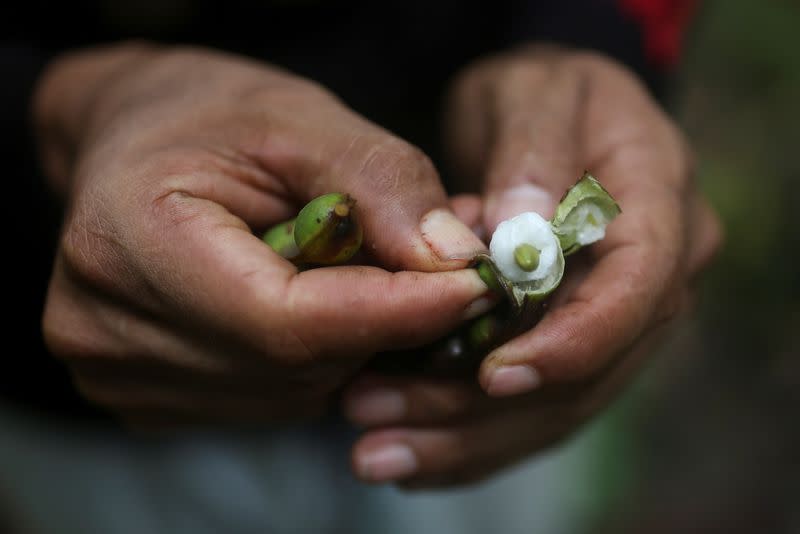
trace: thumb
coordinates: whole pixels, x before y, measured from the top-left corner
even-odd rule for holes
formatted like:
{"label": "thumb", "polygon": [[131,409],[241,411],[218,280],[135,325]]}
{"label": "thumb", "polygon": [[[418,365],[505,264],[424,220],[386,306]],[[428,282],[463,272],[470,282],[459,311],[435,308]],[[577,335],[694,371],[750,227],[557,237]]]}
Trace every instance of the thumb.
{"label": "thumb", "polygon": [[283,131],[282,161],[271,162],[284,177],[291,177],[285,183],[294,196],[305,201],[322,194],[333,192],[349,193],[356,201],[356,214],[364,230],[364,243],[362,250],[387,269],[429,272],[464,268],[472,257],[486,248],[477,236],[455,216],[448,206],[448,199],[437,172],[428,157],[415,147],[367,121],[337,102],[317,109],[315,121],[295,121]]}
{"label": "thumb", "polygon": [[[485,250],[485,244],[450,210],[448,198],[437,173],[428,157],[410,144],[381,132],[378,137],[362,137],[350,151],[347,159],[333,166],[317,186],[323,189],[349,191],[357,200],[357,211],[364,229],[364,251],[376,258],[385,267],[398,270],[435,271],[463,268],[476,254]],[[352,143],[348,138],[340,142]]]}

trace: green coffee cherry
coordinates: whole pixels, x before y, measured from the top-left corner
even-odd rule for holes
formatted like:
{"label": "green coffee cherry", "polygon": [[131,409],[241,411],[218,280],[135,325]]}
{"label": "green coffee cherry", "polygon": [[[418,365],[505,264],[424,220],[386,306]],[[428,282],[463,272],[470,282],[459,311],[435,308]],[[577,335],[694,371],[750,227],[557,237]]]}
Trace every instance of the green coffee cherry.
{"label": "green coffee cherry", "polygon": [[332,265],[346,262],[359,250],[363,237],[362,229],[354,215],[355,200],[347,194],[331,193],[314,199],[301,210],[296,219],[294,230],[294,238],[300,252],[301,259],[306,263],[324,265]]}
{"label": "green coffee cherry", "polygon": [[283,257],[291,260],[299,255],[299,250],[294,239],[294,229],[295,219],[276,225],[270,229],[263,235],[262,240],[276,252]]}
{"label": "green coffee cherry", "polygon": [[263,239],[274,250],[297,265],[334,265],[346,262],[360,249],[364,233],[354,214],[355,200],[347,194],[330,193],[316,198],[307,204],[293,220],[282,223],[270,229],[264,234]]}
{"label": "green coffee cherry", "polygon": [[467,332],[467,344],[470,350],[484,349],[491,346],[496,340],[502,329],[502,325],[496,314],[488,313],[474,320],[469,326]]}

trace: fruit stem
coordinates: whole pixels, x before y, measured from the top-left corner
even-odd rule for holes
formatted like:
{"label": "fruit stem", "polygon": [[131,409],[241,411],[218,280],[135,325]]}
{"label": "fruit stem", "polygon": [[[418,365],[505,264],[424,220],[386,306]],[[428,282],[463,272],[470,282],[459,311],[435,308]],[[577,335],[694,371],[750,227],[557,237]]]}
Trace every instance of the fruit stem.
{"label": "fruit stem", "polygon": [[349,204],[344,202],[339,202],[334,207],[334,212],[338,217],[343,218],[348,217],[350,212],[350,208]]}

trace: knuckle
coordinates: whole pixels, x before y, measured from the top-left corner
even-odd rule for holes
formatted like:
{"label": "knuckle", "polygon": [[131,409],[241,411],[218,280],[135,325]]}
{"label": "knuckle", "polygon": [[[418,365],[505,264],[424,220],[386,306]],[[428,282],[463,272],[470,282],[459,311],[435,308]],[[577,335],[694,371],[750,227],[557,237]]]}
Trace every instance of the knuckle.
{"label": "knuckle", "polygon": [[434,180],[438,180],[438,175],[430,158],[418,148],[406,142],[396,138],[390,137],[375,145],[368,150],[361,163],[361,174],[373,188],[390,197],[396,194],[399,189],[405,189]]}
{"label": "knuckle", "polygon": [[418,171],[423,172],[432,170],[433,166],[431,161],[420,149],[405,141],[393,137],[389,137],[376,145],[369,151],[365,159],[365,169],[369,170],[384,171],[393,168],[399,168],[405,171]]}
{"label": "knuckle", "polygon": [[647,95],[647,90],[636,74],[630,69],[623,64],[604,53],[588,49],[576,49],[571,51],[566,57],[566,64],[595,76],[600,77],[617,80],[643,96]]}
{"label": "knuckle", "polygon": [[[153,216],[149,224],[166,225],[175,230],[192,228],[193,224],[203,225],[203,219],[207,217],[207,213],[198,208],[197,204],[189,201],[191,197],[191,193],[181,188],[170,189],[155,197],[152,202],[152,212]],[[146,228],[145,232],[154,234],[157,228]]]}
{"label": "knuckle", "polygon": [[273,80],[267,84],[259,82],[254,86],[245,88],[239,96],[242,101],[249,102],[259,109],[271,110],[275,112],[281,111],[291,113],[307,110],[310,104],[325,106],[343,106],[341,99],[329,89],[314,81],[296,76],[286,76],[277,81]]}
{"label": "knuckle", "polygon": [[506,85],[510,87],[523,86],[535,87],[543,84],[549,81],[553,74],[555,67],[553,63],[548,61],[537,61],[527,57],[522,57],[511,60],[506,66],[503,72],[503,80]]}
{"label": "knuckle", "polygon": [[113,228],[102,222],[103,218],[95,213],[96,208],[83,208],[82,211],[94,211],[95,215],[80,213],[70,219],[61,237],[59,254],[65,267],[71,275],[92,287],[99,287],[104,288],[113,285],[116,278],[114,275],[119,238]]}
{"label": "knuckle", "polygon": [[554,131],[533,140],[530,129],[531,122],[530,117],[519,115],[512,118],[503,126],[503,131],[499,134],[503,137],[498,144],[494,155],[496,159],[508,161],[519,168],[518,172],[525,172],[543,176],[555,173],[571,176],[576,172],[574,154],[564,147],[570,147],[572,143],[569,132],[563,131]]}
{"label": "knuckle", "polygon": [[614,70],[619,70],[622,68],[619,63],[603,53],[589,49],[572,49],[567,57],[567,61],[586,68],[598,69],[607,71]]}

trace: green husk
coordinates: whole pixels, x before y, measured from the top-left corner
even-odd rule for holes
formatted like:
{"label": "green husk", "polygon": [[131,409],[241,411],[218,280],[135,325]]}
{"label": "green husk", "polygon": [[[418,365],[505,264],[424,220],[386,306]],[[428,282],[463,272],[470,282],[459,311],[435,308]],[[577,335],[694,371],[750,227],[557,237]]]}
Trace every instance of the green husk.
{"label": "green husk", "polygon": [[287,259],[291,260],[297,257],[300,252],[294,240],[294,231],[295,218],[272,227],[263,235],[262,240],[274,250],[278,254]]}
{"label": "green husk", "polygon": [[564,255],[568,256],[576,252],[581,248],[603,237],[606,226],[622,211],[615,200],[590,173],[584,172],[583,176],[566,193],[560,202],[551,221],[554,232],[559,239]]}

